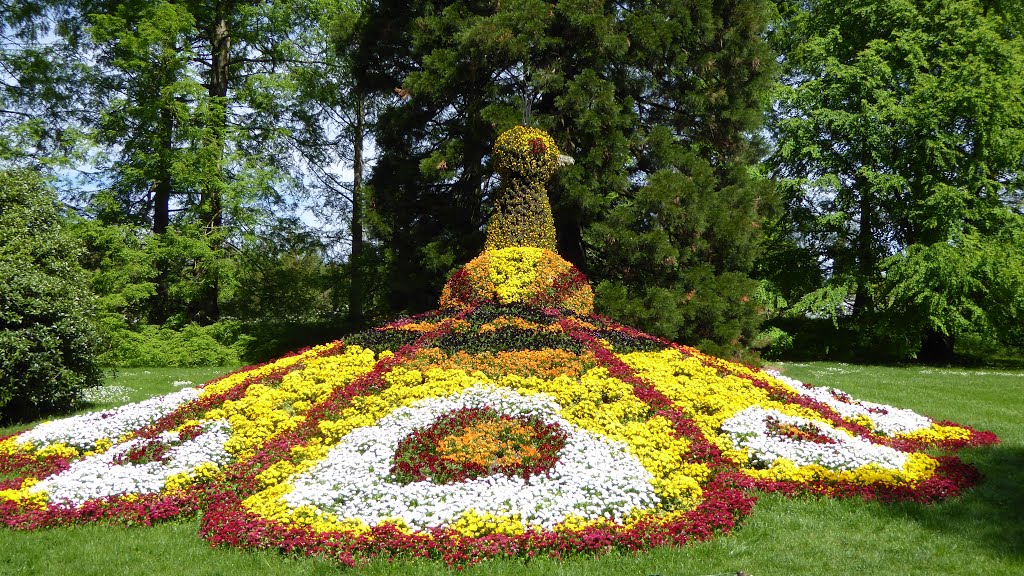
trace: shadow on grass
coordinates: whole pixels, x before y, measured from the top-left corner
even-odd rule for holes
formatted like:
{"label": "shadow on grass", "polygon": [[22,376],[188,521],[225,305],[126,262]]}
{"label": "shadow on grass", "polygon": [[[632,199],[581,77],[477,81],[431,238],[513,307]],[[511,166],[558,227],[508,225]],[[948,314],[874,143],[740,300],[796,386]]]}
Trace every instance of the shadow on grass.
{"label": "shadow on grass", "polygon": [[959,454],[963,460],[976,466],[984,476],[983,482],[959,498],[932,505],[924,505],[905,503],[886,506],[890,514],[911,520],[928,529],[965,538],[1000,555],[1019,560],[1024,558],[1024,448],[1017,446],[1003,446],[997,445],[966,450]]}

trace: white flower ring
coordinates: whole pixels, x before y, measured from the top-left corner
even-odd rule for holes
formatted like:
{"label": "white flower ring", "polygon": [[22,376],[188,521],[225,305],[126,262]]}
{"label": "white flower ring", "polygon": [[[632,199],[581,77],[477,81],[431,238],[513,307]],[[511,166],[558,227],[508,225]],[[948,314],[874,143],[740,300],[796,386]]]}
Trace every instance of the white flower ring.
{"label": "white flower ring", "polygon": [[[862,438],[852,436],[825,423],[785,414],[776,410],[766,409],[759,406],[752,406],[739,412],[723,422],[722,429],[737,448],[747,449],[751,463],[769,466],[779,459],[784,458],[799,466],[818,465],[834,471],[853,470],[870,464],[890,469],[902,469],[907,460],[907,454],[887,446],[879,445]],[[799,440],[770,433],[769,420],[796,426],[813,426],[821,436],[830,439],[834,443],[819,443]]]}
{"label": "white flower ring", "polygon": [[[575,426],[559,415],[560,406],[547,394],[524,395],[511,389],[477,385],[449,397],[428,399],[394,411],[376,424],[351,431],[332,448],[324,460],[292,479],[292,490],[282,497],[291,508],[309,506],[342,520],[355,519],[372,526],[400,517],[410,528],[419,529],[450,526],[467,512],[517,518],[525,525],[552,529],[568,517],[603,518],[620,524],[633,511],[649,509],[660,503],[651,483],[652,476],[622,442],[612,441]],[[401,440],[419,429],[426,428],[443,416],[457,410],[487,407],[509,416],[537,417],[546,423],[560,426],[567,434],[565,445],[558,453],[558,462],[545,474],[532,476],[529,480],[497,474],[453,484],[435,484],[428,480],[402,485],[389,479],[391,460]]]}
{"label": "white flower ring", "polygon": [[43,423],[15,437],[15,442],[19,444],[30,444],[38,448],[55,444],[64,444],[82,450],[91,450],[95,448],[98,441],[106,439],[115,442],[124,435],[149,425],[183,405],[198,398],[202,390],[191,388],[186,388],[179,391],[111,409],[79,415]]}
{"label": "white flower ring", "polygon": [[845,419],[868,418],[872,423],[873,432],[887,436],[906,434],[931,427],[933,423],[931,419],[908,409],[899,408],[888,405],[855,399],[843,391],[825,386],[815,387],[795,379],[784,376],[775,371],[767,370],[765,374],[786,384],[802,396],[812,398],[832,408]]}
{"label": "white flower ring", "polygon": [[[151,440],[144,438],[133,439],[114,446],[102,454],[96,454],[75,462],[65,471],[46,478],[31,487],[30,492],[45,492],[51,503],[70,506],[77,506],[92,499],[133,494],[148,494],[160,492],[168,478],[177,474],[191,472],[203,464],[210,463],[220,466],[232,461],[224,446],[230,436],[230,425],[226,419],[203,423],[203,433],[168,449],[162,461],[139,464],[117,462],[119,457]],[[179,434],[175,432],[164,432],[156,438],[162,442],[175,443],[179,441]]]}

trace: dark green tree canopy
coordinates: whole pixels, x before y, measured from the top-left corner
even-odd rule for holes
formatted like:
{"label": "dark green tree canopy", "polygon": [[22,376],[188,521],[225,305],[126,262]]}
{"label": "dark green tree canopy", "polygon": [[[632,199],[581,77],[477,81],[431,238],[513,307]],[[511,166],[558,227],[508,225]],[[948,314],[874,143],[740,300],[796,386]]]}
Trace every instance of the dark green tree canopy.
{"label": "dark green tree canopy", "polygon": [[0,325],[0,422],[34,419],[42,414],[71,408],[80,403],[82,389],[100,384],[101,374],[96,362],[96,335],[90,319],[94,298],[86,286],[84,272],[77,260],[81,248],[64,224],[63,206],[57,201],[55,193],[32,171],[0,171]]}
{"label": "dark green tree canopy", "polygon": [[496,4],[481,2],[374,2],[368,7],[362,30],[380,41],[362,52],[362,70],[368,86],[397,95],[379,124],[378,146],[382,155],[372,178],[380,232],[393,253],[392,306],[417,311],[433,306],[446,273],[481,250],[485,223],[497,183],[491,176],[489,151],[497,134],[523,121],[548,131],[576,164],[560,171],[552,183],[552,202],[560,253],[590,275],[599,296],[599,309],[659,334],[696,343],[739,346],[753,335],[758,318],[752,296],[757,284],[747,275],[758,250],[760,218],[773,207],[771,187],[749,175],[759,153],[756,135],[771,80],[773,56],[762,39],[773,9],[770,2],[665,1],[616,3],[526,1]]}

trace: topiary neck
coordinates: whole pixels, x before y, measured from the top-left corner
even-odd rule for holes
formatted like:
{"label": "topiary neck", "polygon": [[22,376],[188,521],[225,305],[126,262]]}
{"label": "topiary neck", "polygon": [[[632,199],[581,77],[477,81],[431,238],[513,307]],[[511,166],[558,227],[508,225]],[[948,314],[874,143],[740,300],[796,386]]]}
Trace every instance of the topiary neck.
{"label": "topiary neck", "polygon": [[547,194],[546,184],[557,167],[559,151],[550,135],[539,129],[518,126],[499,135],[495,142],[494,151],[495,168],[501,177],[501,183],[496,193],[494,210],[487,227],[485,250],[498,250],[511,247],[535,247],[555,252],[555,232],[553,218]]}

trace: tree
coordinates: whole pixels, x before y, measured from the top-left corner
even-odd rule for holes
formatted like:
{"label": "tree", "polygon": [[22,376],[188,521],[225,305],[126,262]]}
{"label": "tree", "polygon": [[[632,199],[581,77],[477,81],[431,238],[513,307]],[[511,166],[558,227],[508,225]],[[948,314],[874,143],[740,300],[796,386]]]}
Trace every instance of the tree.
{"label": "tree", "polygon": [[848,285],[853,295],[851,317],[872,334],[900,335],[889,343],[923,359],[950,361],[956,335],[993,326],[984,318],[991,294],[979,284],[995,262],[977,260],[995,254],[986,248],[1006,226],[1018,228],[1019,215],[1012,212],[1012,199],[1020,187],[1024,121],[1024,43],[999,5],[973,0],[944,0],[936,2],[779,2],[784,17],[777,39],[785,58],[785,82],[773,124],[778,147],[773,162],[790,195],[789,227],[824,265],[825,291]]}
{"label": "tree", "polygon": [[[278,216],[290,217],[296,201],[321,201],[325,222],[353,212],[353,229],[360,226],[358,195],[339,175],[344,161],[362,160],[361,142],[352,132],[362,133],[373,101],[354,95],[344,53],[333,46],[359,14],[358,4],[308,0],[287,0],[259,3],[134,0],[130,2],[41,0],[20,3],[2,11],[6,91],[13,110],[3,118],[33,118],[33,125],[43,132],[69,132],[58,114],[38,114],[64,104],[77,111],[73,126],[88,135],[88,143],[77,140],[79,157],[88,151],[95,192],[78,199],[90,215],[109,225],[149,229],[154,239],[145,242],[157,274],[148,316],[149,323],[214,322],[238,281],[231,278],[233,251],[240,238],[262,229],[273,229]],[[63,90],[67,74],[47,80],[47,70],[76,71],[77,91]],[[362,233],[354,233],[350,240],[356,254],[361,250]],[[334,226],[330,232],[347,239],[346,226]],[[28,66],[51,59],[67,65]],[[361,296],[361,290],[353,283],[353,296]],[[352,316],[359,318],[363,306],[357,306]]]}
{"label": "tree", "polygon": [[613,7],[590,2],[550,2],[537,0],[511,3],[455,2],[371,3],[362,29],[378,41],[361,58],[367,84],[379,93],[395,91],[397,95],[378,123],[377,143],[382,155],[371,178],[383,242],[393,254],[391,307],[414,311],[433,307],[445,274],[477,253],[483,245],[483,227],[498,186],[487,165],[495,134],[522,122],[546,129],[576,164],[560,171],[552,184],[552,202],[559,252],[591,276],[603,311],[669,338],[736,347],[749,339],[757,322],[750,271],[759,239],[758,221],[773,203],[770,187],[748,175],[757,154],[756,130],[771,77],[772,58],[761,38],[772,5],[761,1],[721,2],[677,1],[621,3]]}
{"label": "tree", "polygon": [[53,33],[65,25],[66,15],[62,12],[49,10],[45,2],[24,1],[0,5],[0,165],[9,166],[59,167],[81,158],[77,147],[82,138],[76,121],[84,112],[75,96],[80,92],[82,83],[82,70],[74,64],[74,47],[66,43],[52,40]]}
{"label": "tree", "polygon": [[102,376],[95,359],[96,334],[89,318],[94,300],[85,285],[84,271],[77,261],[80,248],[63,224],[63,209],[54,192],[33,172],[23,170],[0,172],[0,284],[0,422],[32,420],[42,414],[72,408],[81,402],[83,389],[99,385]]}
{"label": "tree", "polygon": [[762,150],[757,134],[774,76],[774,56],[762,39],[773,12],[770,3],[755,1],[723,2],[669,2],[637,3],[624,12],[623,27],[630,41],[621,83],[633,105],[635,120],[628,133],[632,141],[628,177],[633,184],[625,197],[613,202],[604,217],[590,227],[591,250],[602,255],[597,292],[604,309],[664,336],[692,343],[725,353],[750,345],[760,321],[751,271],[760,252],[761,222],[776,209],[773,187],[752,169]]}

